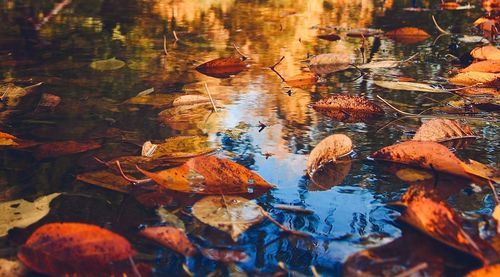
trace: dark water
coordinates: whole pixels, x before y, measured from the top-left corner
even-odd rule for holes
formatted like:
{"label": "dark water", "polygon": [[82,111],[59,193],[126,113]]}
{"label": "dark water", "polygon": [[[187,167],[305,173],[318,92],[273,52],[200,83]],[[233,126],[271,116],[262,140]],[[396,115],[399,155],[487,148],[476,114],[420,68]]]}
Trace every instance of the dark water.
{"label": "dark water", "polygon": [[[184,261],[194,273],[205,275],[225,266],[199,258],[184,259],[138,236],[137,231],[140,224],[156,224],[158,220],[153,209],[145,208],[131,197],[76,181],[76,174],[98,169],[94,156],[105,160],[126,155],[140,155],[140,147],[132,144],[182,135],[204,135],[221,147],[220,156],[229,158],[249,168],[278,187],[256,200],[277,220],[292,229],[312,233],[314,238],[283,236],[279,229],[268,221],[260,223],[244,234],[232,246],[247,253],[251,259],[238,265],[244,272],[276,273],[280,260],[290,269],[310,275],[309,266],[313,265],[325,276],[341,275],[343,261],[350,255],[366,248],[384,244],[402,235],[401,228],[395,219],[399,212],[386,206],[386,202],[398,199],[408,186],[380,165],[364,159],[376,150],[404,139],[407,131],[414,131],[421,123],[420,119],[408,119],[378,130],[394,118],[390,113],[384,117],[363,123],[342,123],[325,117],[311,108],[313,102],[336,93],[360,95],[373,99],[378,95],[390,100],[406,111],[419,112],[454,95],[385,90],[374,85],[372,80],[396,77],[410,77],[420,82],[443,83],[453,66],[446,54],[461,56],[475,46],[451,36],[438,37],[429,15],[435,14],[441,25],[468,34],[475,32],[469,24],[483,13],[480,8],[466,11],[403,12],[402,8],[410,5],[410,1],[399,1],[391,7],[390,1],[285,1],[185,1],[94,0],[74,1],[36,32],[25,22],[28,17],[42,18],[54,7],[53,1],[0,1],[0,80],[23,86],[43,82],[32,100],[15,114],[1,117],[2,130],[21,138],[41,142],[97,139],[104,147],[86,153],[39,160],[29,151],[1,150],[0,187],[3,201],[22,198],[31,199],[54,192],[68,193],[54,200],[49,216],[25,229],[16,229],[0,240],[1,257],[12,258],[16,250],[36,228],[46,223],[64,221],[93,223],[108,228],[127,237],[139,253],[137,261],[152,264],[160,275],[180,275]],[[430,39],[409,45],[386,39],[367,38],[367,57],[371,60],[402,60],[418,52],[420,56],[406,67],[373,70],[365,77],[352,81],[359,73],[349,70],[326,76],[315,86],[289,89],[268,67],[285,56],[277,70],[286,78],[302,72],[308,55],[343,51],[352,53],[360,63],[361,39],[345,37],[345,30],[368,27],[386,30],[409,25],[421,27],[432,35]],[[174,97],[186,94],[205,94],[205,81],[215,98],[223,107],[219,113],[185,124],[175,125],[158,122],[157,115],[162,109],[122,103],[141,91],[153,87],[156,93]],[[346,176],[334,176],[336,185],[330,188],[314,189],[305,175],[307,155],[321,139],[335,133],[344,133],[353,140],[355,153],[350,169],[344,170]],[[459,155],[489,164],[499,165],[499,128],[495,118],[488,120],[473,118],[467,122],[482,136]],[[250,58],[248,69],[231,78],[219,79],[203,75],[194,70],[195,66],[211,59],[234,55],[233,42]],[[495,203],[486,190],[474,194],[471,190],[458,190],[449,199],[457,211],[490,214]],[[113,71],[96,71],[89,67],[90,62],[114,57],[125,61],[127,66]],[[36,109],[38,92],[59,95],[63,101],[53,109]],[[279,203],[296,205],[315,211],[311,216],[275,210],[272,206]],[[316,39],[329,26],[342,35],[342,41],[332,42]],[[226,237],[216,236],[203,242],[213,245],[230,244]],[[243,132],[237,139],[227,135],[227,130],[239,129]],[[193,226],[192,236],[200,240],[199,226]],[[163,55],[163,34],[167,37],[167,56]],[[173,29],[181,39],[174,44]],[[259,121],[269,126],[259,132]],[[194,221],[185,214],[186,223]]]}

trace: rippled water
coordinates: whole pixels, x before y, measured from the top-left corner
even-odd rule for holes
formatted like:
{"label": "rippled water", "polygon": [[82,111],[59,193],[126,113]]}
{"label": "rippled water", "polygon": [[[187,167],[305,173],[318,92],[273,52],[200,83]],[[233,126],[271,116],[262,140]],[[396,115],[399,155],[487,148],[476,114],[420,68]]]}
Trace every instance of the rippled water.
{"label": "rippled water", "polygon": [[[137,259],[154,265],[159,274],[180,275],[182,258],[137,236],[138,225],[158,223],[153,209],[145,208],[130,197],[76,181],[73,176],[100,167],[91,157],[97,156],[103,159],[140,154],[140,144],[147,140],[160,140],[177,135],[206,135],[221,147],[220,156],[227,157],[249,168],[277,187],[256,200],[276,219],[292,229],[314,234],[313,238],[284,237],[276,226],[266,220],[242,235],[234,247],[245,251],[252,259],[237,265],[248,272],[276,272],[280,260],[289,268],[310,275],[309,266],[314,264],[324,276],[340,275],[342,263],[349,255],[361,250],[389,242],[403,233],[394,218],[399,212],[384,205],[388,201],[397,200],[408,186],[380,165],[365,158],[380,147],[395,144],[420,125],[420,119],[409,119],[381,128],[395,118],[389,109],[385,117],[363,123],[342,123],[324,116],[312,109],[310,104],[324,97],[338,93],[365,96],[373,100],[378,94],[408,112],[419,112],[454,95],[388,90],[375,86],[373,80],[408,76],[420,82],[443,83],[453,66],[445,54],[461,55],[475,46],[448,36],[438,37],[429,14],[436,14],[440,24],[471,34],[470,23],[482,14],[480,8],[468,11],[438,11],[415,13],[401,11],[410,1],[345,1],[338,0],[208,1],[184,1],[96,0],[73,2],[41,28],[37,35],[20,31],[28,15],[43,17],[53,8],[53,1],[0,1],[0,79],[22,85],[44,82],[39,91],[60,96],[62,103],[52,110],[27,109],[2,119],[2,130],[21,138],[42,141],[100,139],[104,147],[86,153],[37,161],[29,151],[1,150],[0,184],[2,201],[23,198],[30,199],[53,192],[67,192],[54,201],[48,217],[25,229],[16,229],[0,240],[2,257],[12,257],[31,232],[44,223],[63,221],[87,222],[103,226],[126,236],[140,253]],[[403,60],[416,53],[421,53],[408,67],[371,70],[365,77],[352,81],[359,73],[353,69],[324,76],[318,84],[300,88],[290,88],[268,67],[286,56],[277,69],[286,79],[306,70],[307,55],[335,52],[351,53],[357,62],[363,62],[359,50],[361,39],[345,37],[345,32],[353,28],[377,28],[388,30],[409,25],[421,27],[433,35],[431,39],[409,45],[386,39],[367,38],[367,58],[371,60]],[[162,109],[122,103],[141,91],[153,87],[156,94],[175,96],[199,93],[205,95],[204,82],[222,107],[219,113],[183,124],[164,124],[156,116]],[[330,179],[332,187],[314,187],[305,175],[307,155],[320,140],[333,133],[344,133],[352,139],[355,152],[351,163]],[[499,128],[494,119],[487,121],[475,118],[468,121],[482,137],[459,155],[493,165],[499,162]],[[220,57],[237,56],[233,42],[249,57],[249,68],[230,78],[218,79],[199,73],[193,68],[205,61]],[[487,192],[467,193],[461,190],[451,196],[453,206],[460,211],[490,213],[494,204]],[[114,57],[126,61],[126,67],[113,71],[96,71],[89,67],[90,62]],[[185,262],[193,272],[203,276],[221,266],[207,260],[189,259]],[[271,207],[279,203],[296,205],[315,211],[311,216],[277,210]],[[340,33],[342,40],[335,42],[320,40],[316,37],[331,30]],[[207,243],[226,245],[228,240],[212,234]],[[194,222],[191,235],[199,239],[205,235]],[[165,33],[168,55],[163,55],[163,37]],[[228,130],[236,130],[241,136],[228,136]],[[259,122],[268,126],[260,131]],[[173,29],[180,40],[175,42]]]}

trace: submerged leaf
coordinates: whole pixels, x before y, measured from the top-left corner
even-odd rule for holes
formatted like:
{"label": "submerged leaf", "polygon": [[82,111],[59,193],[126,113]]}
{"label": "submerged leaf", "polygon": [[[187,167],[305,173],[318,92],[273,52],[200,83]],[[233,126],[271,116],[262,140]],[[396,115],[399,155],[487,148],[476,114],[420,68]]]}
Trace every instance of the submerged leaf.
{"label": "submerged leaf", "polygon": [[133,255],[134,252],[129,242],[123,237],[103,228],[93,225],[78,223],[53,223],[44,225],[36,230],[19,250],[18,257],[28,268],[37,272],[56,276],[69,275],[92,274],[101,274],[110,271],[111,267],[110,263],[124,260]]}
{"label": "submerged leaf", "polygon": [[96,149],[101,147],[100,143],[93,141],[85,142],[81,142],[71,140],[67,141],[56,141],[42,144],[36,147],[34,155],[36,159],[41,159],[54,158],[62,156],[85,152]]}
{"label": "submerged leaf", "polygon": [[45,217],[50,211],[50,202],[62,193],[53,193],[48,195],[37,198],[33,203],[22,199],[5,202],[0,204],[0,237],[6,236],[11,228],[25,228]]}
{"label": "submerged leaf", "polygon": [[318,76],[314,73],[310,72],[303,72],[288,78],[287,78],[286,82],[289,86],[294,87],[303,87],[310,86],[316,84],[318,80]]}
{"label": "submerged leaf", "polygon": [[103,60],[95,61],[90,64],[90,67],[96,70],[105,71],[110,70],[114,70],[122,68],[125,64],[125,62],[124,62],[113,57],[114,58]]}
{"label": "submerged leaf", "polygon": [[176,107],[177,106],[190,105],[204,103],[210,103],[210,99],[208,97],[201,95],[183,95],[174,99],[172,103],[172,106]]}
{"label": "submerged leaf", "polygon": [[391,68],[400,66],[402,63],[402,61],[395,61],[386,60],[382,61],[378,61],[357,65],[358,68],[363,69],[367,69],[386,68]]}
{"label": "submerged leaf", "polygon": [[347,69],[352,65],[353,59],[351,55],[346,53],[329,53],[325,54],[320,54],[315,56],[310,59],[309,63],[309,67],[311,71],[317,74],[327,74]]}
{"label": "submerged leaf", "polygon": [[227,159],[220,158],[213,156],[201,156],[189,160],[181,166],[154,173],[139,169],[144,175],[150,178],[164,188],[171,190],[188,193],[205,194],[246,194],[254,191],[265,191],[274,187],[268,183],[257,174],[238,164]]}
{"label": "submerged leaf", "polygon": [[445,92],[448,90],[437,88],[436,88],[428,84],[421,83],[405,82],[380,81],[374,81],[374,84],[381,87],[394,90],[418,91],[427,92],[434,92],[436,93]]}
{"label": "submerged leaf", "polygon": [[331,34],[321,35],[318,36],[319,40],[320,39],[331,41],[336,41],[341,39],[339,35],[332,33]]}
{"label": "submerged leaf", "polygon": [[441,119],[433,119],[426,122],[418,129],[413,138],[413,140],[426,141],[432,141],[441,142],[459,139],[477,138],[477,134],[468,126],[454,120],[445,119]]}
{"label": "submerged leaf", "polygon": [[139,232],[140,234],[155,241],[168,248],[185,256],[192,256],[197,253],[197,249],[191,242],[186,235],[183,230],[174,227],[166,226],[160,227],[147,227]]}
{"label": "submerged leaf", "polygon": [[310,176],[311,180],[310,184],[308,186],[308,190],[313,191],[323,191],[328,190],[335,186],[342,184],[343,180],[346,178],[350,171],[352,163],[350,159],[345,160],[341,160],[336,162],[327,163],[322,166],[318,169]]}
{"label": "submerged leaf", "polygon": [[343,134],[334,134],[324,139],[314,147],[309,156],[307,163],[307,172],[311,175],[322,165],[330,161],[336,161],[340,157],[344,156],[348,154],[352,151],[352,143],[351,139],[347,136]]}
{"label": "submerged leaf", "polygon": [[261,207],[253,201],[237,196],[208,196],[195,203],[192,208],[192,214],[199,220],[204,223],[229,234],[234,241],[236,241],[239,235],[244,232],[252,226],[258,223],[264,219],[264,216],[261,211]]}

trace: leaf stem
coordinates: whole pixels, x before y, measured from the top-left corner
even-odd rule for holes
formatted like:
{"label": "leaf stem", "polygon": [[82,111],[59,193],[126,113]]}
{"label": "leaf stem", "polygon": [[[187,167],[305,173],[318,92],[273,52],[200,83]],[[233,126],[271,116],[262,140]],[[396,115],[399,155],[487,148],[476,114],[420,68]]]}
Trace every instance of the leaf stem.
{"label": "leaf stem", "polygon": [[234,42],[233,45],[233,46],[235,50],[236,50],[238,54],[242,56],[242,60],[245,61],[243,60],[249,59],[249,57],[243,54],[238,48]]}
{"label": "leaf stem", "polygon": [[121,166],[120,162],[117,160],[115,163],[122,178],[123,178],[127,181],[136,184],[146,183],[151,181],[151,179],[150,178],[142,179],[137,179],[131,178],[125,175]]}
{"label": "leaf stem", "polygon": [[441,28],[438,24],[436,20],[434,15],[432,15],[432,19],[434,24],[438,31],[442,33],[443,34],[447,34],[447,35],[451,34],[451,33]]}
{"label": "leaf stem", "polygon": [[270,216],[266,211],[265,212],[261,206],[260,208],[260,212],[261,210],[262,215],[272,222],[274,224],[285,232],[290,233],[290,234],[305,237],[310,237],[311,235],[306,233],[294,230],[292,230],[283,225]]}
{"label": "leaf stem", "polygon": [[400,114],[410,116],[419,116],[416,114],[405,112],[403,111],[398,109],[389,103],[384,99],[378,95],[376,97],[392,109]]}
{"label": "leaf stem", "polygon": [[206,82],[204,82],[204,85],[206,90],[209,97],[215,113],[217,113],[218,112],[216,106],[212,97],[210,91]]}

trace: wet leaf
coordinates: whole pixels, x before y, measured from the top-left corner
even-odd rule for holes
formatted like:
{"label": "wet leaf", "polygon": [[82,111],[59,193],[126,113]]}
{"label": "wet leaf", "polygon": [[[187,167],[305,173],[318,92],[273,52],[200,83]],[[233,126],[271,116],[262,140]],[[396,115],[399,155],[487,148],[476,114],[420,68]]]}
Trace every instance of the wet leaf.
{"label": "wet leaf", "polygon": [[40,160],[43,159],[54,158],[62,156],[68,155],[85,152],[92,150],[97,149],[101,147],[100,143],[94,141],[84,142],[80,142],[72,140],[67,141],[58,141],[41,144],[34,149],[34,154],[35,158]]}
{"label": "wet leaf", "polygon": [[54,193],[37,198],[35,201],[31,202],[21,199],[5,202],[0,204],[0,237],[6,236],[11,228],[25,228],[45,217],[50,211],[50,202],[62,193]]}
{"label": "wet leaf", "polygon": [[319,40],[320,39],[331,41],[336,41],[341,39],[339,35],[332,33],[331,34],[321,35],[318,36]]}
{"label": "wet leaf", "polygon": [[189,128],[190,124],[194,124],[203,120],[206,115],[212,113],[212,105],[209,103],[204,103],[202,104],[188,105],[178,106],[161,111],[158,115],[159,120],[164,123],[169,125],[172,128],[176,130],[183,130]]}
{"label": "wet leaf", "polygon": [[500,78],[500,74],[496,73],[478,72],[469,71],[469,72],[460,73],[449,79],[448,80],[450,83],[460,85],[465,85],[486,84],[492,82]]}
{"label": "wet leaf", "polygon": [[261,207],[253,201],[237,196],[209,196],[200,200],[193,205],[192,210],[192,215],[202,222],[213,227],[229,234],[234,241],[236,241],[239,235],[244,232],[252,226],[258,223],[264,219],[264,216],[261,211]]}
{"label": "wet leaf", "polygon": [[473,58],[479,60],[500,60],[500,50],[496,47],[492,45],[487,45],[485,46],[477,47],[473,49],[470,53]]}
{"label": "wet leaf", "polygon": [[428,84],[421,83],[407,82],[403,82],[381,81],[374,81],[374,84],[381,87],[394,90],[418,91],[425,92],[433,92],[437,93],[446,92],[446,89],[436,88]]}
{"label": "wet leaf", "polygon": [[339,158],[348,154],[352,151],[352,143],[351,139],[347,136],[343,134],[335,134],[331,135],[324,139],[315,146],[309,155],[307,163],[307,172],[311,175],[322,165],[326,163],[331,161],[335,161]]}
{"label": "wet leaf", "polygon": [[175,227],[185,232],[186,228],[184,222],[181,220],[173,213],[169,211],[165,208],[161,207],[156,210],[156,214],[160,217],[162,223],[171,226]]}
{"label": "wet leaf", "polygon": [[106,170],[101,170],[97,171],[87,172],[82,174],[78,174],[76,177],[77,180],[104,188],[119,192],[125,193],[129,193],[131,184],[120,176],[110,172]]}
{"label": "wet leaf", "polygon": [[27,276],[28,272],[27,273],[27,268],[19,261],[17,260],[13,261],[1,258],[0,259],[0,276],[3,277],[18,277]]}
{"label": "wet leaf", "polygon": [[480,61],[472,64],[465,68],[460,70],[460,72],[479,72],[496,73],[500,73],[500,60],[483,60],[485,61]]}
{"label": "wet leaf", "polygon": [[401,220],[423,232],[433,238],[445,244],[458,250],[471,255],[484,262],[488,260],[476,242],[478,238],[474,240],[462,229],[460,220],[452,209],[447,206],[444,202],[435,201],[426,197],[414,197],[408,204],[407,208],[400,217]]}
{"label": "wet leaf", "polygon": [[14,141],[18,139],[16,137],[7,133],[1,132],[0,133],[0,146],[8,146],[15,145],[19,144]]}
{"label": "wet leaf", "polygon": [[500,234],[500,205],[497,205],[494,210],[492,214],[493,219],[496,221],[497,225],[497,233]]}
{"label": "wet leaf", "polygon": [[211,143],[208,142],[207,137],[197,136],[181,136],[175,137],[168,138],[162,143],[158,144],[154,144],[148,141],[143,144],[142,152],[142,156],[150,157],[154,159],[161,158],[167,159],[168,158],[180,160],[181,159],[188,160],[186,159],[201,155],[210,153],[216,150],[217,148],[211,147]]}
{"label": "wet leaf", "polygon": [[498,265],[489,265],[473,271],[469,272],[466,276],[467,277],[491,277],[500,276],[500,265],[496,264]]}
{"label": "wet leaf", "polygon": [[37,272],[52,275],[102,274],[110,270],[110,263],[127,259],[134,254],[134,252],[129,242],[124,238],[112,232],[94,225],[78,223],[54,223],[47,224],[37,229],[20,249],[18,253],[18,258],[30,269]]}
{"label": "wet leaf", "polygon": [[358,29],[353,29],[349,31],[348,31],[346,35],[350,37],[360,37],[358,38],[365,37],[375,36],[378,35],[383,34],[383,31],[379,29],[364,28],[360,28]]}
{"label": "wet leaf", "polygon": [[426,122],[418,129],[413,138],[413,140],[424,141],[430,141],[443,142],[452,140],[463,139],[477,138],[477,134],[468,126],[457,121],[453,120],[445,119],[433,119]]}
{"label": "wet leaf", "polygon": [[366,121],[366,120],[379,115],[384,114],[384,110],[382,108],[363,97],[337,94],[321,100],[313,104],[313,108],[321,113],[340,121],[353,122]]}
{"label": "wet leaf", "polygon": [[383,61],[378,61],[357,65],[358,68],[363,69],[367,69],[386,68],[391,68],[400,66],[403,63],[400,61],[394,61],[387,60]]}
{"label": "wet leaf", "polygon": [[221,78],[227,78],[233,75],[235,75],[246,69],[247,65],[239,58],[228,57],[230,58],[219,58],[209,61],[198,66],[196,70],[201,73],[212,77]]}
{"label": "wet leaf", "polygon": [[172,103],[172,106],[176,106],[189,105],[204,103],[210,103],[210,99],[208,97],[201,95],[183,95],[174,99]]}
{"label": "wet leaf", "polygon": [[241,251],[233,250],[220,249],[210,248],[201,248],[200,251],[202,255],[209,259],[217,261],[226,262],[224,263],[239,262],[243,262],[247,260],[249,258],[248,255]]}
{"label": "wet leaf", "polygon": [[172,95],[162,94],[149,94],[151,95],[136,96],[131,98],[124,102],[124,104],[139,105],[145,105],[152,106],[158,108],[165,108],[170,106],[172,101],[173,97]]}
{"label": "wet leaf", "polygon": [[309,72],[303,72],[288,78],[286,81],[287,84],[292,87],[303,87],[310,86],[316,84],[319,78],[318,77],[315,73]]}
{"label": "wet leaf", "polygon": [[328,53],[326,54],[320,54],[315,56],[310,59],[309,64],[311,71],[317,74],[327,74],[335,72],[344,70],[350,67],[353,61],[352,56],[348,54],[344,53]]}
{"label": "wet leaf", "polygon": [[197,253],[197,249],[191,242],[188,238],[183,230],[174,227],[168,226],[164,226],[160,227],[147,227],[139,232],[140,234],[155,241],[164,246],[168,248],[185,256],[192,256]]}
{"label": "wet leaf", "polygon": [[139,169],[142,173],[166,189],[188,193],[205,194],[243,194],[252,193],[253,190],[260,191],[266,191],[273,187],[258,175],[238,164],[227,159],[220,158],[213,156],[203,156],[193,158],[189,160],[181,166],[154,173]]}
{"label": "wet leaf", "polygon": [[405,27],[397,29],[385,33],[386,36],[399,42],[406,44],[412,44],[420,42],[430,37],[428,33],[421,29],[413,27]]}
{"label": "wet leaf", "polygon": [[323,191],[331,189],[335,186],[340,185],[349,173],[351,168],[351,164],[352,164],[350,160],[340,160],[340,161],[328,163],[325,164],[315,171],[311,177],[310,175],[311,181],[308,186],[308,190],[313,191]]}
{"label": "wet leaf", "polygon": [[125,62],[117,59],[114,56],[113,58],[104,60],[95,61],[90,64],[90,68],[101,71],[116,70],[122,68],[125,64]]}

